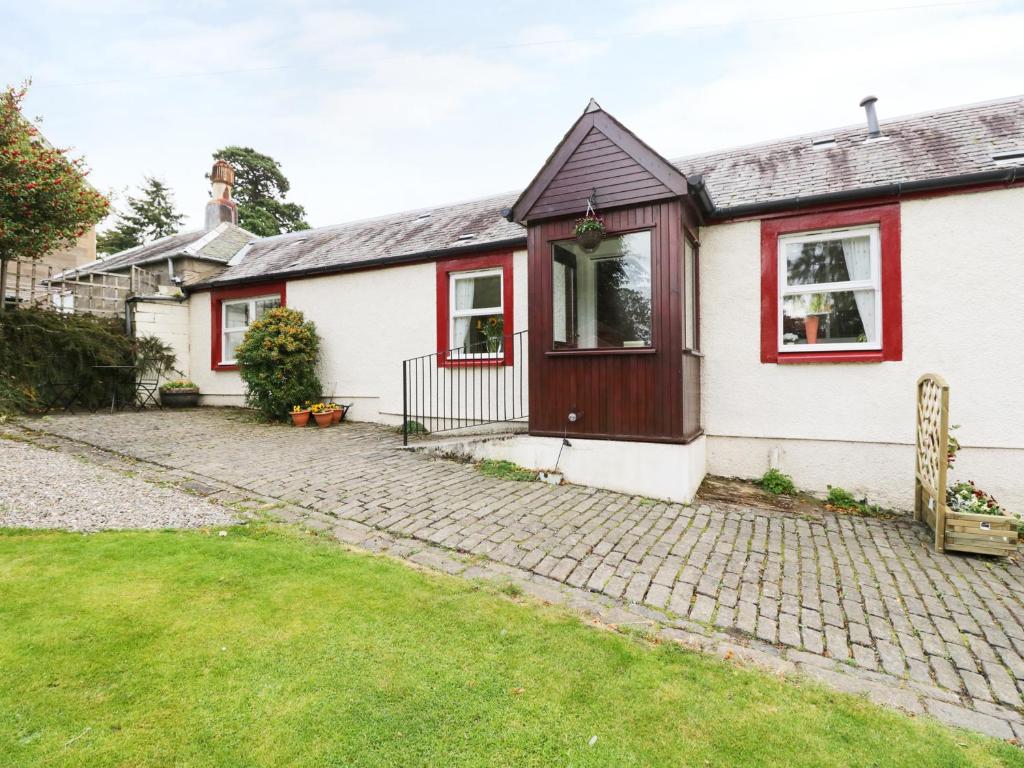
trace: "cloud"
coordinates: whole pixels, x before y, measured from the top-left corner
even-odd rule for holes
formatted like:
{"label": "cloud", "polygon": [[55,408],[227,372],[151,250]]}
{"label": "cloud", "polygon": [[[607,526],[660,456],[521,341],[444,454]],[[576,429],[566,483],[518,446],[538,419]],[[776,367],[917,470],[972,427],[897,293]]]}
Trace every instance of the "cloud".
{"label": "cloud", "polygon": [[667,155],[679,155],[858,123],[864,118],[858,100],[871,92],[879,97],[878,111],[882,118],[1014,94],[1020,90],[1019,72],[1024,71],[1024,50],[1017,43],[1018,31],[1024,24],[1024,13],[994,11],[968,14],[956,7],[919,13],[806,20],[771,26],[771,34],[748,31],[727,57],[705,57],[688,68],[685,80],[667,89],[659,99],[629,115],[630,126]]}

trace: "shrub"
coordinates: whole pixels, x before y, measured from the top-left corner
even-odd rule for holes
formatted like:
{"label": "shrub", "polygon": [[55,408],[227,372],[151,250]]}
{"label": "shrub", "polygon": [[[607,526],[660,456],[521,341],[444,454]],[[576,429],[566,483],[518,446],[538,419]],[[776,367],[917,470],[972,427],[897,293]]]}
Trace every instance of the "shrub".
{"label": "shrub", "polygon": [[125,332],[121,319],[105,319],[86,314],[64,314],[48,310],[16,308],[0,315],[0,412],[15,413],[39,410],[57,394],[70,394],[62,385],[74,381],[78,389],[77,405],[95,407],[109,402],[112,378],[120,399],[130,400],[135,389],[131,370],[111,372],[94,368],[100,365],[131,365],[136,360],[135,345]]}
{"label": "shrub", "polygon": [[165,390],[188,389],[197,388],[196,384],[190,380],[186,379],[180,379],[176,380],[171,380],[163,383],[160,388]]}
{"label": "shrub", "polygon": [[796,495],[796,489],[791,477],[775,468],[770,468],[764,474],[759,481],[759,485],[765,490],[775,495],[785,494],[786,495]]}
{"label": "shrub", "polygon": [[268,311],[251,325],[235,354],[241,377],[247,386],[247,404],[271,420],[287,419],[293,404],[319,400],[321,386],[317,373],[319,354],[319,338],[313,323],[306,320],[300,311],[284,307],[279,307]]}

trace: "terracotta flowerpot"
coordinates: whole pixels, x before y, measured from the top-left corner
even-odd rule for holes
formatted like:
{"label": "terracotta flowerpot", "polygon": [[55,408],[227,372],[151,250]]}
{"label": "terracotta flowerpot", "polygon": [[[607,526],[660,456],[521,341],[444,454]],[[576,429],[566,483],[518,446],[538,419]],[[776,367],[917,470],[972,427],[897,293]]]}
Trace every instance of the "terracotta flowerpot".
{"label": "terracotta flowerpot", "polygon": [[589,229],[577,235],[576,240],[583,249],[588,252],[595,250],[604,238],[604,234],[601,230],[593,229]]}
{"label": "terracotta flowerpot", "polygon": [[293,422],[293,425],[297,427],[303,427],[308,424],[310,416],[310,411],[309,409],[298,412],[293,412],[290,414]]}
{"label": "terracotta flowerpot", "polygon": [[341,421],[342,417],[342,410],[339,408],[332,410],[332,423],[337,424]]}
{"label": "terracotta flowerpot", "polygon": [[318,427],[325,428],[330,426],[333,422],[333,413],[330,411],[323,411],[325,412],[314,413],[313,415]]}
{"label": "terracotta flowerpot", "polygon": [[808,314],[804,319],[806,339],[808,344],[816,344],[818,334],[820,319],[819,315]]}

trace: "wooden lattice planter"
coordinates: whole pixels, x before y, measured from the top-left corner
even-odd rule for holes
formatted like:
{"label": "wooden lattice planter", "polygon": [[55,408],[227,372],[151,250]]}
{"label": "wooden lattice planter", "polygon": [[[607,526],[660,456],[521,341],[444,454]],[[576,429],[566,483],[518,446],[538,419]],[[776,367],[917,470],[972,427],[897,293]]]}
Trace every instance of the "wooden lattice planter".
{"label": "wooden lattice planter", "polygon": [[935,546],[938,551],[958,551],[992,555],[1008,555],[1017,551],[1017,519],[1007,515],[986,515],[955,512],[946,506],[946,498],[949,440],[949,388],[943,378],[935,374],[925,374],[917,382],[917,397],[916,471],[914,515],[916,520],[923,520],[935,533]]}

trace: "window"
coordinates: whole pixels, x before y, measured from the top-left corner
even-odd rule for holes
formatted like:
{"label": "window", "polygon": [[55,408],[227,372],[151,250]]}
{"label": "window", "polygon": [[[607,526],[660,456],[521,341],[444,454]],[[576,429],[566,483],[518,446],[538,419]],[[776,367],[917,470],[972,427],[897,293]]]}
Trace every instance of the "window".
{"label": "window", "polygon": [[221,347],[222,353],[221,363],[228,364],[235,364],[235,351],[242,340],[251,323],[260,318],[267,310],[280,306],[281,302],[280,296],[260,296],[255,298],[223,301],[221,306],[223,323],[222,331],[223,339]]}
{"label": "window", "polygon": [[783,236],[779,238],[779,265],[780,295],[779,350],[796,347],[810,348],[814,345],[833,350],[879,349],[881,340],[881,305],[879,235],[878,226]]}
{"label": "window", "polygon": [[270,308],[286,305],[286,284],[282,282],[264,283],[212,289],[210,302],[211,366],[212,370],[236,370],[235,352],[250,325]]}
{"label": "window", "polygon": [[902,355],[899,220],[899,208],[896,204],[856,210],[807,215],[762,221],[762,362],[830,362],[900,360]]}
{"label": "window", "polygon": [[451,355],[464,358],[481,357],[496,357],[503,353],[504,321],[503,305],[502,269],[475,272],[453,273],[450,277],[450,347]]}
{"label": "window", "polygon": [[683,298],[684,304],[682,316],[684,325],[683,332],[683,346],[685,350],[695,351],[699,350],[698,317],[697,274],[697,245],[684,235],[683,242]]}
{"label": "window", "polygon": [[448,260],[437,263],[438,347],[440,365],[491,363],[511,364],[512,351],[506,339],[513,334],[512,321],[512,254],[506,253]]}
{"label": "window", "polygon": [[651,319],[651,232],[644,231],[608,237],[590,252],[572,240],[553,244],[552,265],[553,311],[552,318],[554,350],[628,348],[644,348],[652,346]]}

